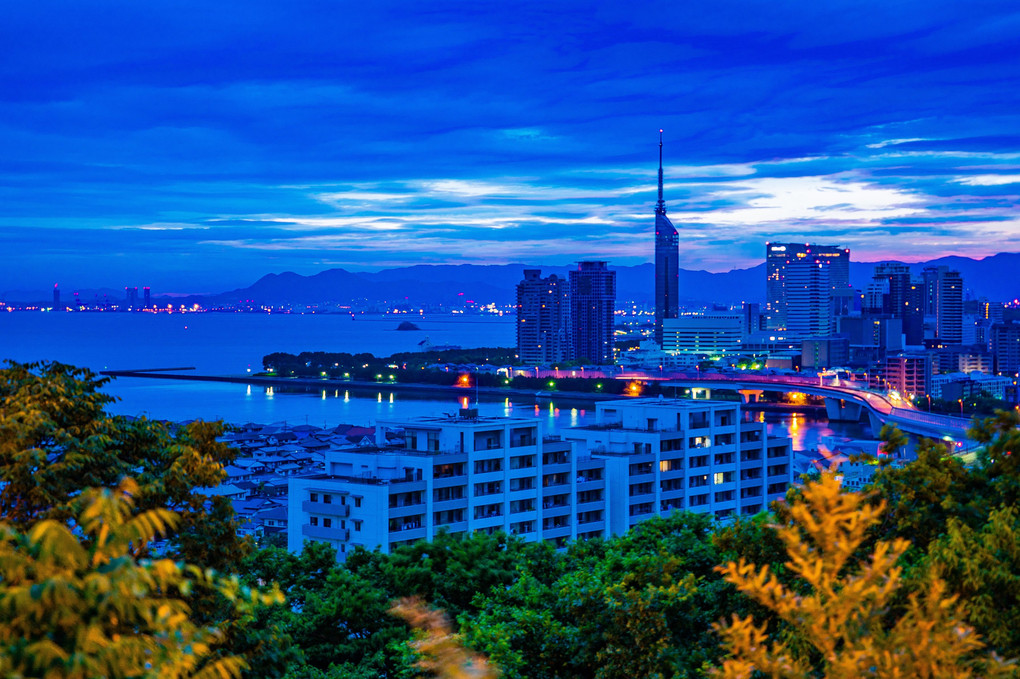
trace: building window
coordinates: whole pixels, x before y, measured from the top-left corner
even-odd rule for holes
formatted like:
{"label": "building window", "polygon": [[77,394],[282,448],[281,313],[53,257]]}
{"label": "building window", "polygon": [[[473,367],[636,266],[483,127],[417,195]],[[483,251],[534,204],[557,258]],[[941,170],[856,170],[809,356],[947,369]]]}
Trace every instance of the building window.
{"label": "building window", "polygon": [[310,501],[313,502],[318,502],[318,493],[310,493]]}
{"label": "building window", "polygon": [[328,494],[324,494],[323,497],[323,503],[326,504],[331,504],[332,502],[332,495]]}
{"label": "building window", "polygon": [[653,467],[653,462],[647,462],[637,463],[629,465],[629,472],[631,476],[648,474],[652,473]]}
{"label": "building window", "polygon": [[354,499],[354,506],[359,509],[362,505],[362,498],[357,496]]}
{"label": "building window", "polygon": [[728,471],[726,472],[718,472],[713,475],[713,484],[719,484],[728,483],[733,481],[733,471]]}
{"label": "building window", "polygon": [[314,516],[310,517],[310,525],[313,526],[318,526],[319,524],[319,520],[317,516]]}
{"label": "building window", "polygon": [[355,531],[360,532],[362,527],[362,520],[353,520],[352,523],[353,523],[353,527]]}
{"label": "building window", "polygon": [[688,483],[689,487],[694,488],[698,487],[707,486],[709,482],[708,475],[698,475],[696,476],[691,476]]}
{"label": "building window", "polygon": [[480,460],[475,462],[474,471],[476,474],[498,472],[502,470],[502,459],[488,459],[486,460]]}
{"label": "building window", "polygon": [[509,484],[509,490],[512,492],[526,490],[532,490],[535,486],[535,477],[525,477],[521,478],[510,479]]}
{"label": "building window", "polygon": [[326,528],[331,528],[332,526],[332,522],[331,518],[327,517],[323,518],[323,527]]}
{"label": "building window", "polygon": [[515,500],[510,502],[510,514],[534,511],[535,507],[535,500],[533,499]]}

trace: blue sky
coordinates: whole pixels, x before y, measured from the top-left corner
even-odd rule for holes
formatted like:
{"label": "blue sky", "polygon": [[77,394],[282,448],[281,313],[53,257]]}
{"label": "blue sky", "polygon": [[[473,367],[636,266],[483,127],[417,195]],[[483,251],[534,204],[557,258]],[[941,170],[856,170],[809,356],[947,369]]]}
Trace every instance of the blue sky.
{"label": "blue sky", "polygon": [[651,260],[658,128],[665,128],[667,206],[682,235],[681,267],[722,271],[762,262],[765,241],[791,239],[849,246],[856,260],[927,259],[949,253],[977,257],[1020,247],[1020,5],[1010,2],[873,2],[463,3],[211,2],[207,0],[6,3],[0,16],[0,231],[9,255],[0,271],[0,289],[148,285],[159,291],[214,291],[244,285],[266,272],[378,268],[415,263],[562,263],[594,256],[629,265]]}

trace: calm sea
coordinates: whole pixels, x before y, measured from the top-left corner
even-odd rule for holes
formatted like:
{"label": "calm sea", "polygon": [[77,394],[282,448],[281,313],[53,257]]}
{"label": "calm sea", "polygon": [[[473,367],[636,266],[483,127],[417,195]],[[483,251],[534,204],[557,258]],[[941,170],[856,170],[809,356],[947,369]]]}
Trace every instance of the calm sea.
{"label": "calm sea", "polygon": [[[262,369],[262,356],[274,352],[328,351],[369,352],[378,355],[417,350],[426,338],[434,344],[452,344],[468,347],[515,345],[513,317],[415,316],[359,316],[308,314],[157,314],[0,312],[0,357],[19,361],[56,360],[98,370],[193,367],[198,374],[242,375]],[[473,394],[426,399],[385,391],[355,394],[336,388],[288,392],[247,385],[121,377],[105,389],[120,400],[109,408],[114,413],[172,420],[219,419],[238,424],[246,422],[333,425],[342,423],[369,425],[382,418],[446,414],[473,403]],[[482,414],[539,417],[550,432],[591,422],[594,410],[571,403],[482,398],[477,405]],[[832,424],[802,415],[767,415],[772,434],[792,436],[796,450],[815,448],[821,436],[833,433],[853,437],[868,436],[867,430],[856,425]],[[421,331],[396,331],[401,321],[412,320]]]}

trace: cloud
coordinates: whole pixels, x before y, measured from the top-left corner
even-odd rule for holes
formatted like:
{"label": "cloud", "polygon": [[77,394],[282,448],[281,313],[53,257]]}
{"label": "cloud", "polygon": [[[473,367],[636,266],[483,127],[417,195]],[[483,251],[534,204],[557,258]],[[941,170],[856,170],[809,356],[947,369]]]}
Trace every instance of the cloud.
{"label": "cloud", "polygon": [[986,175],[988,174],[962,178],[957,180],[959,183],[970,186],[995,186],[1020,183],[1020,174],[1010,175]]}
{"label": "cloud", "polygon": [[671,216],[683,233],[683,266],[718,269],[757,264],[765,240],[786,237],[848,244],[858,260],[898,253],[984,255],[998,249],[1020,249],[1015,228],[1020,147],[1020,17],[1009,3],[791,1],[763,5],[749,0],[691,11],[684,3],[656,3],[639,11],[621,3],[463,4],[366,3],[340,11],[331,4],[251,1],[244,10],[191,0],[95,5],[48,0],[11,7],[0,27],[5,56],[0,64],[0,232],[26,256],[0,273],[0,287],[70,275],[88,285],[142,276],[194,279],[199,288],[238,286],[269,270],[303,270],[339,261],[363,268],[394,263],[521,260],[553,264],[593,255],[626,265],[650,260],[659,128],[665,129],[665,190]]}

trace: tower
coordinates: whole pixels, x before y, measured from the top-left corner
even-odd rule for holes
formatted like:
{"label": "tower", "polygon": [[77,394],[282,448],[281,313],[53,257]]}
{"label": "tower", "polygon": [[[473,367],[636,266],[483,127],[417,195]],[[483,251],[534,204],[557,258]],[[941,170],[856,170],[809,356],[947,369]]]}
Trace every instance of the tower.
{"label": "tower", "polygon": [[570,299],[567,280],[554,274],[546,278],[541,278],[540,269],[525,269],[523,279],[517,286],[517,351],[520,361],[525,364],[552,364],[570,359],[569,326],[569,309]]}
{"label": "tower", "polygon": [[663,194],[662,133],[660,128],[658,183],[658,198],[655,209],[655,339],[661,348],[663,337],[663,320],[678,318],[678,232],[667,217]]}
{"label": "tower", "polygon": [[606,261],[584,261],[578,263],[577,269],[569,272],[570,290],[570,311],[572,330],[572,358],[591,362],[598,365],[610,365],[614,363],[614,325],[616,272],[609,270]]}
{"label": "tower", "polygon": [[58,285],[59,284],[55,284],[53,290],[53,302],[52,307],[54,311],[62,311],[60,303],[60,291]]}

